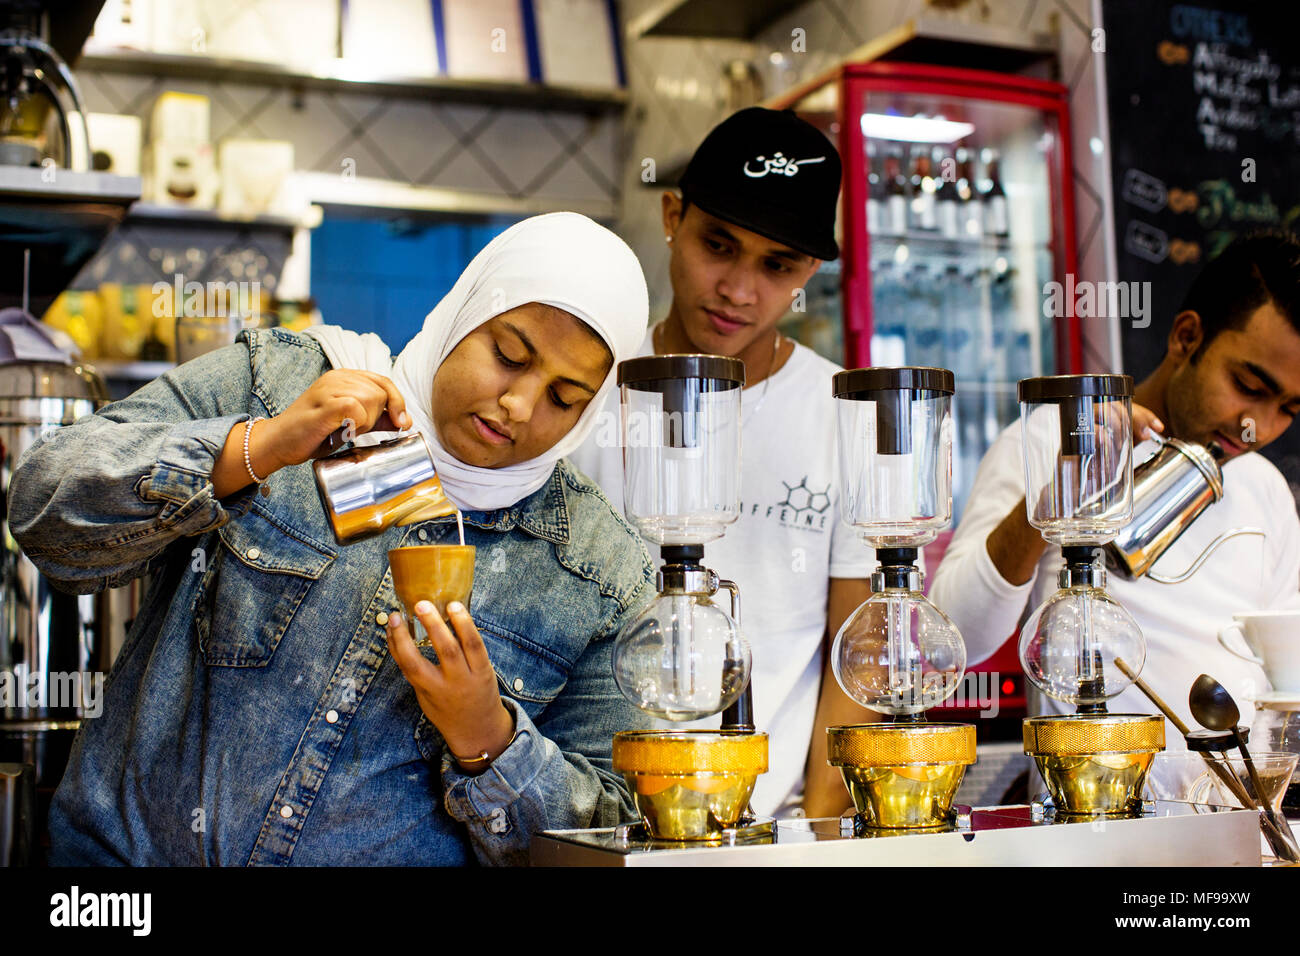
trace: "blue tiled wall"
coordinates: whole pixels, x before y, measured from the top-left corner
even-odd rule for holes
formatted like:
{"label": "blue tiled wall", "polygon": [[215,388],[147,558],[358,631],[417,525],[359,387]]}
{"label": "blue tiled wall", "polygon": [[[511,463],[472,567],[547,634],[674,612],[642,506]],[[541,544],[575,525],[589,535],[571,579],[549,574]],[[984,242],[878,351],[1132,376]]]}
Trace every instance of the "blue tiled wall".
{"label": "blue tiled wall", "polygon": [[377,332],[396,354],[419,329],[426,315],[451,288],[458,276],[482,247],[511,224],[513,220],[418,223],[408,228],[381,221],[328,217],[312,233],[311,286],[325,322],[361,332]]}

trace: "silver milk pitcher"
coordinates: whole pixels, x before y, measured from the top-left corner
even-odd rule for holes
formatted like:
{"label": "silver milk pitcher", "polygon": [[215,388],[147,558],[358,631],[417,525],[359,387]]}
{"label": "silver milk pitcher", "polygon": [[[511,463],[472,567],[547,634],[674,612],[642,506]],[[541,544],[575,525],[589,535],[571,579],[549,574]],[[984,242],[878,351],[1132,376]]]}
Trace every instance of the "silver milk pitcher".
{"label": "silver milk pitcher", "polygon": [[1150,570],[1159,558],[1208,507],[1223,497],[1222,449],[1212,441],[1208,447],[1153,434],[1152,439],[1160,446],[1158,452],[1134,469],[1133,488],[1133,519],[1105,548],[1108,564],[1123,577],[1130,580],[1145,576],[1160,583],[1173,584],[1189,579],[1222,543],[1233,537],[1246,534],[1265,535],[1261,529],[1244,527],[1231,529],[1216,537],[1183,573],[1171,576],[1154,573]]}
{"label": "silver milk pitcher", "polygon": [[377,535],[395,525],[405,525],[456,513],[456,507],[444,494],[427,442],[420,433],[372,433],[359,435],[352,444],[313,463],[317,490],[338,544],[348,544]]}

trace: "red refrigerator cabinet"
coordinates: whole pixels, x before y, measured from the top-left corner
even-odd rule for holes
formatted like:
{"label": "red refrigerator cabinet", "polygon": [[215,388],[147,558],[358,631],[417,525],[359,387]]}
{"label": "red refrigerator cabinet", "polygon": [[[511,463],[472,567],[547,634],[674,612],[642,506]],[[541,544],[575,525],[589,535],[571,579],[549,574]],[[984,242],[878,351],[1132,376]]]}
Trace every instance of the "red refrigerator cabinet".
{"label": "red refrigerator cabinet", "polygon": [[954,521],[959,520],[979,461],[1000,430],[1018,417],[1015,385],[1021,377],[1081,371],[1081,337],[1076,318],[1052,315],[1050,282],[1065,283],[1076,267],[1071,151],[1066,88],[1060,84],[1008,74],[893,62],[847,64],[768,104],[793,109],[836,141],[845,167],[839,221],[840,261],[825,265],[808,291],[805,311],[793,313],[781,328],[844,366],[932,365],[954,371]]}

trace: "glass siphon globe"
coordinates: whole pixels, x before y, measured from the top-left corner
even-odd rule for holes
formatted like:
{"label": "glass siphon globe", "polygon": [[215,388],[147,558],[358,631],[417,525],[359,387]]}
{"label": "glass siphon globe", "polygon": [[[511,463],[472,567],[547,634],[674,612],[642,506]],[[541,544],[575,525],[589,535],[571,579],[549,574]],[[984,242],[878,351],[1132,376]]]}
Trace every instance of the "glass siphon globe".
{"label": "glass siphon globe", "polygon": [[1130,613],[1101,588],[1080,585],[1059,589],[1031,614],[1021,631],[1019,643],[1020,662],[1029,680],[1050,697],[1071,704],[1095,704],[1117,696],[1133,682],[1115,666],[1115,658],[1120,658],[1138,675],[1145,661],[1146,646],[1141,630]]}
{"label": "glass siphon globe", "polygon": [[619,632],[613,651],[613,673],[618,686],[628,701],[649,714],[672,721],[692,720],[718,713],[735,702],[749,682],[751,671],[751,651],[734,620],[705,594],[659,594],[651,604]]}
{"label": "glass siphon globe", "polygon": [[876,592],[848,618],[836,636],[832,649],[832,666],[837,681],[848,696],[864,706],[879,713],[894,716],[916,714],[940,704],[954,693],[964,674],[967,656],[964,641],[954,623],[919,591],[893,588]]}

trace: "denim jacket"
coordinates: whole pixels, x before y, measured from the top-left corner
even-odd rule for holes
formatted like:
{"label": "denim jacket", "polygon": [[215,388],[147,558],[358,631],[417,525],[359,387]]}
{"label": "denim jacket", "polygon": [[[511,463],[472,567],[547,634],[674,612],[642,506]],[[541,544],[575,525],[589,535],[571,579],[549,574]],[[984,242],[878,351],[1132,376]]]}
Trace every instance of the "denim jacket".
{"label": "denim jacket", "polygon": [[278,415],[330,365],[314,340],[277,330],[243,333],[237,343],[178,367],[127,398],[46,436],[25,455],[12,479],[9,518],[15,538],[46,576],[65,589],[88,594],[150,572],[153,583],[106,682],[103,714],[82,724],[50,813],[53,864],[524,864],[531,835],[539,830],[616,825],[634,815],[627,790],[610,765],[612,734],[646,723],[615,687],[611,665],[613,636],[654,594],[653,570],[642,541],[589,480],[563,460],[543,488],[508,509],[464,513],[466,542],[477,547],[471,612],[486,644],[517,731],[506,751],[478,776],[462,774],[386,649],[384,614],[398,606],[385,552],[396,545],[450,542],[457,535],[454,517],[402,527],[345,548],[336,546],[317,494],[310,463],[288,468],[222,501],[214,497],[210,473],[233,425],[252,416]]}

